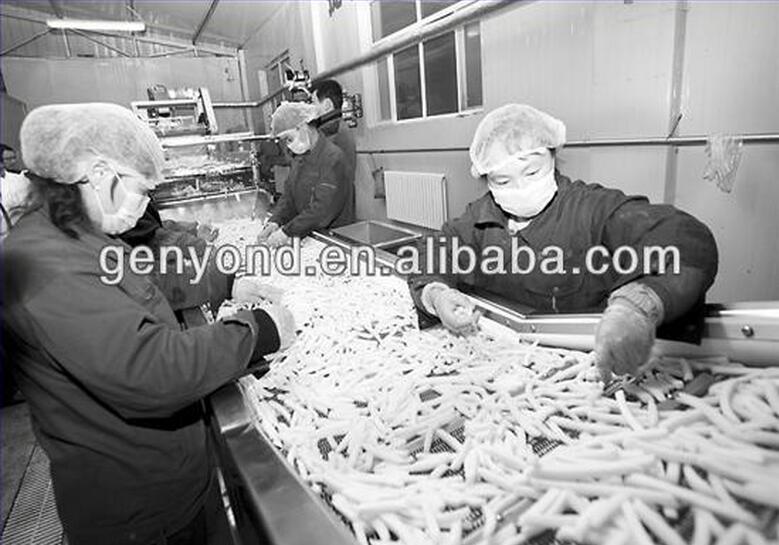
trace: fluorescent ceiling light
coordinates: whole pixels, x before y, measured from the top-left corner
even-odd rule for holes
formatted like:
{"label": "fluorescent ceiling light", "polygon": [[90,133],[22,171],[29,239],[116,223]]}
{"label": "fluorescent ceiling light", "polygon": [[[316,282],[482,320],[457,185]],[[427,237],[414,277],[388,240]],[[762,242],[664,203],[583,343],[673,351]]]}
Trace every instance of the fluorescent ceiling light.
{"label": "fluorescent ceiling light", "polygon": [[90,31],[112,31],[141,32],[145,31],[146,27],[145,23],[141,21],[122,21],[100,20],[57,19],[50,19],[46,21],[48,27],[54,29],[68,29]]}

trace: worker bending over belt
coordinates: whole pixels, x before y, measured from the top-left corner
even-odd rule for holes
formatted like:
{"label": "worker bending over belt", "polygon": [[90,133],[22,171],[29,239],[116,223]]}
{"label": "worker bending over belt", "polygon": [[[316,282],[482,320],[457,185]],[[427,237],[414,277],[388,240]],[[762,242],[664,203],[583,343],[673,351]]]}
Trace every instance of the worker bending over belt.
{"label": "worker bending over belt", "polygon": [[[249,364],[290,344],[295,336],[290,312],[282,307],[242,312],[213,324],[182,331],[167,300],[149,278],[133,273],[128,265],[118,285],[103,284],[100,253],[107,245],[128,247],[115,236],[132,229],[148,203],[147,192],[159,182],[164,161],[162,148],[151,130],[127,109],[109,103],[44,106],[28,114],[21,129],[22,150],[40,204],[22,217],[3,243],[3,340],[22,391],[28,401],[36,435],[49,458],[58,512],[70,545],[203,544],[217,526],[219,498],[200,400],[245,371]],[[247,279],[222,278],[224,282],[209,284],[211,303],[217,305]]]}
{"label": "worker bending over belt", "polygon": [[284,192],[272,212],[268,223],[259,236],[259,242],[264,242],[273,247],[288,244],[292,237],[305,237],[315,230],[345,225],[354,222],[353,192],[353,181],[349,179],[344,152],[310,124],[318,117],[318,109],[311,104],[286,102],[280,105],[273,114],[271,123],[273,135],[281,139],[294,156],[289,175],[285,183]]}
{"label": "worker bending over belt", "polygon": [[[567,312],[604,311],[596,330],[595,349],[598,365],[606,379],[612,372],[633,373],[648,360],[658,326],[689,324],[691,313],[700,326],[705,293],[714,281],[718,262],[716,242],[708,228],[690,215],[669,205],[653,205],[643,196],[627,196],[621,191],[570,179],[555,169],[556,153],[566,141],[564,123],[527,105],[508,104],[487,114],[477,128],[470,150],[473,175],[486,181],[489,192],[469,205],[463,215],[444,224],[441,233],[429,240],[438,247],[431,253],[437,261],[442,244],[446,256],[455,242],[473,249],[478,259],[486,247],[501,247],[506,260],[510,259],[512,245],[527,247],[535,257],[536,265],[553,253],[542,251],[554,245],[563,251],[564,270],[545,271],[539,265],[529,270],[530,256],[518,265],[522,274],[512,274],[511,269],[493,275],[496,263],[462,274],[454,274],[451,266],[438,275],[440,262],[430,265],[426,260],[427,252],[420,249],[420,267],[409,279],[412,296],[424,317],[439,320],[453,332],[467,332],[478,317],[472,302],[456,288],[458,284],[482,288],[543,312]],[[586,270],[587,250],[600,246],[614,256],[619,247],[630,247],[643,257],[644,248],[676,246],[680,260],[678,275],[659,257],[672,258],[672,253],[654,253],[652,261],[632,269],[622,261],[601,273]]]}

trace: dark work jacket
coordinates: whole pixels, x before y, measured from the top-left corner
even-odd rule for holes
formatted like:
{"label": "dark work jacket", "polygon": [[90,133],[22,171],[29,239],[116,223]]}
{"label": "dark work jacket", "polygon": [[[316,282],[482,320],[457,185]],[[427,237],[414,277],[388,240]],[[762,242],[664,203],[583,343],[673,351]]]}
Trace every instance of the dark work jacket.
{"label": "dark work jacket", "polygon": [[356,167],[356,145],[353,137],[349,130],[341,121],[339,113],[338,117],[324,123],[320,127],[321,132],[327,136],[344,154],[346,176],[352,187],[350,204],[352,211],[355,211],[355,192],[354,187]]}
{"label": "dark work jacket", "polygon": [[279,225],[288,236],[304,237],[316,229],[336,227],[352,223],[354,219],[354,186],[348,177],[344,153],[324,135],[320,132],[317,142],[309,152],[296,157],[293,161],[289,175],[285,183],[284,193],[272,212],[270,221]]}
{"label": "dark work jacket", "polygon": [[[461,246],[470,246],[478,257],[486,246],[499,246],[504,252],[506,273],[486,275],[479,268],[472,274],[427,274],[428,264],[423,239],[419,245],[421,261],[420,274],[411,275],[409,280],[412,296],[421,310],[421,291],[426,284],[436,281],[455,287],[459,285],[480,288],[544,313],[598,311],[605,308],[610,292],[635,279],[652,288],[664,302],[665,324],[681,319],[689,310],[701,308],[705,293],[713,282],[719,264],[716,243],[709,229],[693,217],[669,205],[653,205],[644,197],[626,195],[620,191],[578,181],[574,182],[557,172],[558,191],[546,208],[525,228],[513,235],[508,231],[508,218],[489,193],[469,205],[463,215],[446,223],[435,238],[434,257],[441,245],[451,248],[455,237]],[[645,246],[677,246],[680,257],[680,274],[657,274],[658,263],[652,262],[645,266],[641,258],[637,270],[621,275],[613,266],[604,274],[587,274],[585,256],[588,249],[600,244],[612,252],[620,246],[631,246],[642,259]],[[536,257],[536,266],[530,273],[511,274],[511,254],[512,238],[516,245],[530,247]],[[564,254],[564,274],[544,274],[541,267],[542,258],[555,254],[542,254],[542,249],[551,246],[558,246]],[[520,253],[519,265],[523,271],[529,267],[530,258]],[[433,271],[438,271],[440,263],[436,258]],[[604,261],[595,258],[594,265],[599,267]],[[459,262],[463,267],[468,264],[463,256]],[[425,319],[435,318],[423,312]]]}
{"label": "dark work jacket", "polygon": [[349,130],[341,121],[340,116],[325,122],[320,125],[320,131],[326,135],[344,154],[346,173],[349,180],[354,184],[356,167],[356,145],[353,137]]}
{"label": "dark work jacket", "polygon": [[177,222],[167,222],[163,223],[155,204],[151,201],[134,228],[117,236],[131,247],[147,246],[154,252],[155,258],[159,256],[159,249],[164,246],[181,248],[186,259],[183,272],[179,275],[173,266],[175,257],[171,253],[171,261],[164,275],[160,273],[160,263],[155,260],[155,273],[149,277],[164,294],[174,311],[198,307],[205,303],[210,303],[212,310],[216,311],[222,300],[230,296],[235,276],[222,273],[215,264],[214,255],[210,256],[201,283],[193,284],[189,281],[196,277],[196,271],[189,260],[191,248],[198,257],[203,256],[207,246],[206,241],[198,237],[184,224]]}
{"label": "dark work jacket", "polygon": [[[35,435],[50,459],[52,480],[59,515],[71,545],[147,544],[184,527],[200,509],[211,477],[212,465],[200,401],[204,396],[244,372],[250,362],[278,347],[278,334],[269,317],[245,311],[226,321],[182,331],[166,298],[148,278],[133,274],[124,260],[125,275],[117,285],[106,285],[101,281],[100,250],[106,245],[128,246],[103,234],[81,231],[79,240],[68,237],[53,225],[42,209],[24,216],[4,241],[2,307],[4,348],[29,407]],[[117,261],[108,258],[107,267],[116,267]]]}

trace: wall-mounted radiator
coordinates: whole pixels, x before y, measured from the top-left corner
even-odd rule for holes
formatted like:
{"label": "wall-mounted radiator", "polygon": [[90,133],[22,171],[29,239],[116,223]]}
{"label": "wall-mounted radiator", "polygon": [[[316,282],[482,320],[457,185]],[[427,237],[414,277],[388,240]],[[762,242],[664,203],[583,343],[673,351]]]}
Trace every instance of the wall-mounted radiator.
{"label": "wall-mounted radiator", "polygon": [[443,174],[390,171],[384,171],[385,182],[387,218],[411,224],[439,230],[448,217],[447,208],[446,180]]}

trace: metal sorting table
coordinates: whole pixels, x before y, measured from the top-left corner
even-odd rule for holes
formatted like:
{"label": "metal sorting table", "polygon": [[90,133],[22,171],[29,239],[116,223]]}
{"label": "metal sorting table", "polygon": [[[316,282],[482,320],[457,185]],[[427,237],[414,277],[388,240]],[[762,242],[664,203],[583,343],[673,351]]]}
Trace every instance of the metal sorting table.
{"label": "metal sorting table", "polygon": [[[214,393],[209,400],[211,423],[218,447],[221,469],[227,479],[231,506],[229,515],[237,524],[241,535],[235,538],[236,543],[271,543],[275,545],[304,545],[357,544],[356,539],[338,514],[302,480],[280,452],[255,428],[252,411],[245,402],[240,386],[233,382]],[[668,341],[658,341],[656,345],[661,354],[694,357],[721,355],[736,361],[758,366],[779,365],[779,302],[764,302],[709,307],[704,330],[704,340],[700,346]],[[486,319],[513,330],[520,339],[537,340],[542,344],[564,348],[584,350],[592,349],[595,325],[599,318],[599,314],[559,315],[527,315],[478,295],[470,295]],[[378,266],[391,267],[397,258],[388,252],[379,250],[375,257]],[[342,239],[322,234],[314,234],[315,238],[325,243],[348,246]],[[546,535],[545,539],[552,543],[555,537]],[[549,450],[546,445],[539,445],[540,450]],[[532,543],[547,542],[533,539]]]}

